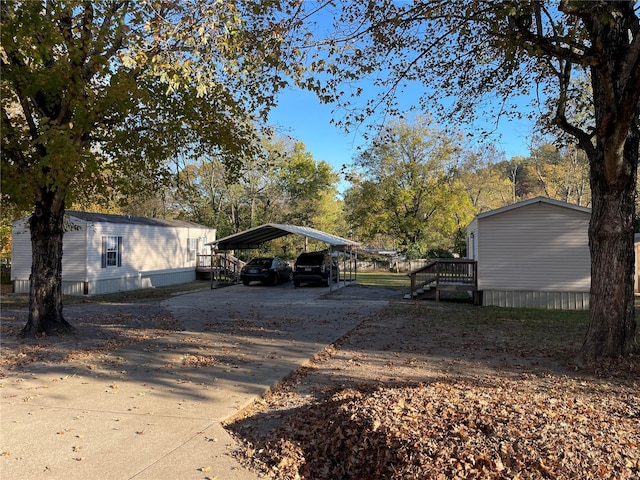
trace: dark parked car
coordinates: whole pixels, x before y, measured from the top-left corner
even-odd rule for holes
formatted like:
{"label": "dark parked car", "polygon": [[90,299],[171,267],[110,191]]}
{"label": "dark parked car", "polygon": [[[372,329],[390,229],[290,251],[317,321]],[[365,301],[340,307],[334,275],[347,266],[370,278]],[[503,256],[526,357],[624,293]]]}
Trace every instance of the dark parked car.
{"label": "dark parked car", "polygon": [[292,270],[288,263],[277,257],[261,257],[253,259],[246,264],[241,270],[240,278],[244,285],[248,285],[253,281],[259,281],[263,283],[275,285],[283,281],[290,281],[292,277]]}
{"label": "dark parked car", "polygon": [[316,252],[310,252],[302,253],[297,259],[294,266],[293,277],[295,287],[299,287],[303,283],[319,283],[325,286],[329,286],[329,276],[331,275],[332,281],[337,282],[339,277],[339,271],[337,261],[332,263],[330,257],[326,251],[320,251]]}

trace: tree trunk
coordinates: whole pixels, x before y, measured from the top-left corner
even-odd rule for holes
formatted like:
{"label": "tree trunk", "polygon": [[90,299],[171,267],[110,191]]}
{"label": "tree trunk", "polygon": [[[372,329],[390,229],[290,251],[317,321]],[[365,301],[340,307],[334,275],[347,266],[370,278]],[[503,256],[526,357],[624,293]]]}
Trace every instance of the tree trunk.
{"label": "tree trunk", "polygon": [[30,295],[28,320],[20,335],[24,337],[45,334],[49,335],[71,333],[75,330],[63,317],[62,292],[62,283],[61,279],[64,225],[64,202],[56,201],[55,195],[49,194],[38,205],[30,220],[30,228],[32,248],[32,265],[30,279]]}
{"label": "tree trunk", "polygon": [[589,230],[589,239],[591,259],[590,323],[579,357],[583,361],[602,356],[616,357],[633,352],[637,347],[635,341],[636,327],[634,303],[634,227],[636,171],[639,152],[639,141],[637,128],[633,128],[625,143],[624,156],[625,164],[633,167],[626,172],[622,172],[614,183],[609,180],[605,172],[604,149],[595,148],[594,154],[597,158],[591,159],[592,212]]}
{"label": "tree trunk", "polygon": [[637,349],[634,298],[634,218],[637,172],[640,143],[639,119],[640,96],[640,70],[638,65],[637,32],[632,29],[637,23],[633,2],[568,2],[562,2],[568,13],[577,13],[582,16],[591,39],[593,60],[590,65],[595,124],[594,136],[583,134],[578,141],[587,154],[590,164],[590,183],[592,191],[592,214],[589,230],[591,259],[590,322],[579,360],[588,361],[601,356],[615,357],[629,354]]}

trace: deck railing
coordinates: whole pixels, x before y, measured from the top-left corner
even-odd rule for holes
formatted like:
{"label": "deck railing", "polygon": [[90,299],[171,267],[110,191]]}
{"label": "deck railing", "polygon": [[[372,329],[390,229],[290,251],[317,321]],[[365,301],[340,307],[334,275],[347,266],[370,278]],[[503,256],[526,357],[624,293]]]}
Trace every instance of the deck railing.
{"label": "deck railing", "polygon": [[238,281],[241,268],[247,263],[231,255],[227,254],[216,253],[212,255],[208,254],[197,256],[197,263],[196,270],[199,272],[211,272],[211,277],[212,285],[214,280],[221,281],[230,281],[234,282]]}
{"label": "deck railing", "polygon": [[426,289],[435,288],[437,297],[439,290],[462,290],[477,291],[477,262],[469,259],[437,259],[422,267],[408,273],[411,283],[411,297],[415,299],[417,291]]}

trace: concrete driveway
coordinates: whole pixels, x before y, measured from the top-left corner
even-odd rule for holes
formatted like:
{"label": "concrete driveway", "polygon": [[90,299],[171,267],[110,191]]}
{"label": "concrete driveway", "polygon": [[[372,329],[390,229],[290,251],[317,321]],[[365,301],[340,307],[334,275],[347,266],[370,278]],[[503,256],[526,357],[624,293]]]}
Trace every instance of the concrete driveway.
{"label": "concrete driveway", "polygon": [[222,421],[233,416],[327,345],[334,342],[359,324],[362,319],[388,304],[385,298],[368,299],[357,286],[349,286],[329,294],[328,287],[293,288],[291,282],[275,286],[242,285],[178,295],[162,303],[162,307],[179,320],[182,331],[105,354],[98,368],[90,371],[72,363],[2,380],[0,392],[0,479],[137,479],[257,479],[256,475],[242,468],[231,455],[235,444],[221,425]]}

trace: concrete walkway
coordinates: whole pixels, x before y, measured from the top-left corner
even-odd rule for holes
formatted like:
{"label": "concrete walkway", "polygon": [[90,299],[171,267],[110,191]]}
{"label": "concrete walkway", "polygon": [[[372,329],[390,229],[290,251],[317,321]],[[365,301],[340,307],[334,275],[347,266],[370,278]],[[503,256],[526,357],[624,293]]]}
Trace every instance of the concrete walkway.
{"label": "concrete walkway", "polygon": [[188,480],[192,479],[251,480],[259,478],[239,465],[233,457],[234,441],[222,427],[220,422],[234,415],[327,345],[334,342],[359,324],[360,320],[387,305],[386,299],[364,299],[350,293],[357,292],[360,287],[350,286],[327,295],[329,288],[293,288],[289,285],[270,287],[238,285],[221,289],[200,291],[177,296],[163,303],[173,316],[181,321],[183,331],[109,353],[98,369],[90,371],[74,364],[40,369],[26,376],[5,378],[0,383],[0,476],[1,480],[38,479],[83,480],[133,479],[138,480]]}

